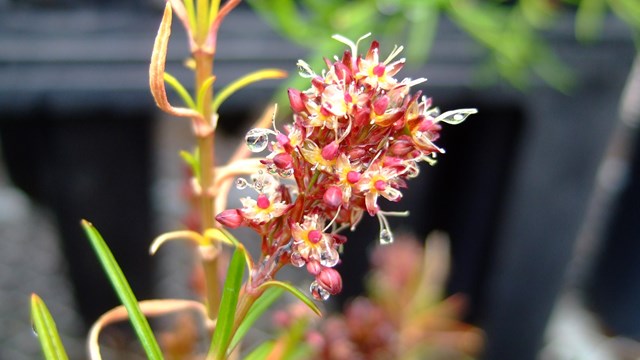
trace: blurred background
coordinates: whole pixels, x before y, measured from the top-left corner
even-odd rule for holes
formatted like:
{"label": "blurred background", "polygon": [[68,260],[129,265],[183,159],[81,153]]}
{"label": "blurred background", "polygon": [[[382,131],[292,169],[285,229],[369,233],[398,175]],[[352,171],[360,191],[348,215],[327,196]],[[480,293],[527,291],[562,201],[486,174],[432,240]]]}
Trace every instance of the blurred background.
{"label": "blurred background", "polygon": [[[439,143],[448,151],[434,168],[425,167],[419,179],[412,181],[403,201],[387,208],[412,211],[409,219],[394,219],[393,226],[424,238],[434,228],[450,233],[453,259],[448,291],[467,295],[467,320],[487,331],[486,359],[629,359],[640,357],[640,261],[640,149],[635,140],[640,111],[640,67],[635,44],[640,26],[640,6],[633,0],[546,1],[394,0],[253,0],[235,10],[221,27],[215,69],[218,87],[252,70],[268,67],[285,68],[292,76],[288,82],[260,82],[231,97],[222,107],[217,154],[228,156],[248,128],[275,96],[285,117],[284,89],[289,86],[305,87],[296,80],[295,60],[303,58],[319,70],[322,56],[342,53],[344,46],[329,37],[336,32],[354,39],[368,32],[381,41],[385,55],[394,44],[404,44],[408,64],[398,77],[429,78],[420,88],[443,110],[475,106],[480,112],[455,129],[445,129]],[[0,359],[38,359],[40,348],[29,327],[29,294],[36,291],[47,302],[73,358],[84,358],[83,337],[89,325],[103,312],[118,304],[78,224],[86,217],[100,229],[140,299],[155,297],[190,297],[191,249],[181,244],[170,244],[154,258],[148,256],[148,244],[160,232],[182,227],[188,208],[184,198],[186,173],[177,152],[192,147],[189,123],[166,117],[157,111],[148,90],[148,63],[164,3],[160,0],[0,0],[0,325]],[[366,254],[378,229],[372,220],[350,239],[341,269],[346,287],[342,302],[362,291],[361,279],[367,268]],[[187,84],[192,75],[183,63],[189,51],[183,29],[175,22],[166,69]]]}

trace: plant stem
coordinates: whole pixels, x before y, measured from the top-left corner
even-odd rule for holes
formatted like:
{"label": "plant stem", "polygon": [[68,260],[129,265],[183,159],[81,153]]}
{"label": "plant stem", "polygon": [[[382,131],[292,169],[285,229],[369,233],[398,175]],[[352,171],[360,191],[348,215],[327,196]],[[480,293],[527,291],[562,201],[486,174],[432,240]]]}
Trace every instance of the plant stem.
{"label": "plant stem", "polygon": [[[197,140],[200,158],[200,183],[201,191],[199,200],[202,232],[215,226],[213,205],[214,201],[213,188],[215,159],[214,148],[214,132],[199,135]],[[208,314],[211,319],[217,318],[220,301],[220,286],[218,276],[218,245],[212,243],[209,247],[201,247],[201,260],[204,271]],[[200,90],[204,82],[213,75],[213,55],[200,51],[193,53],[196,63],[195,77],[196,93]],[[202,106],[202,114],[206,121],[210,122],[212,118],[211,109],[211,102],[213,94],[212,87],[204,94]]]}

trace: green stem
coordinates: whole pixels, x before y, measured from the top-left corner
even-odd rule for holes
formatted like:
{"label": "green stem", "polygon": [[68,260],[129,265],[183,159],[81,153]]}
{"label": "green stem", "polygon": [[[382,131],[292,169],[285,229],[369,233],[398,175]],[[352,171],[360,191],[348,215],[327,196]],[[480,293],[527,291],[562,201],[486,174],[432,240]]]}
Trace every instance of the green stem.
{"label": "green stem", "polygon": [[[198,136],[197,140],[200,158],[200,180],[201,191],[199,200],[202,232],[215,226],[213,186],[215,161],[214,144],[214,132]],[[201,256],[205,279],[208,315],[212,320],[217,318],[220,301],[220,287],[218,275],[218,245],[212,243],[211,248],[207,248],[206,253]],[[213,72],[213,55],[200,51],[193,54],[196,62],[195,81],[196,91],[202,88],[203,84],[210,78]],[[210,121],[212,117],[210,104],[213,96],[213,91],[211,86],[203,95],[202,114],[206,121]],[[202,1],[198,1],[199,6]]]}

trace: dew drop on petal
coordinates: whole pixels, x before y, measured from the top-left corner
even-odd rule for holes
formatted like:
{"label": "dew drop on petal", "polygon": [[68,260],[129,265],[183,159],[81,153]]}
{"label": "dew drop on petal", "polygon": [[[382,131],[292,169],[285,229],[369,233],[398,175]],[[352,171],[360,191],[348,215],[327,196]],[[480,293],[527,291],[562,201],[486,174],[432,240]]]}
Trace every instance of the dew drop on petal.
{"label": "dew drop on petal", "polygon": [[288,169],[284,170],[279,170],[278,173],[280,176],[285,178],[287,177],[291,177],[293,175],[294,171],[293,169]]}
{"label": "dew drop on petal", "polygon": [[382,228],[380,232],[379,239],[381,245],[387,245],[393,243],[394,239],[393,234],[387,229]]}
{"label": "dew drop on petal", "polygon": [[247,188],[249,185],[247,181],[243,178],[238,178],[235,183],[236,188],[240,190]]}
{"label": "dew drop on petal", "polygon": [[245,137],[246,143],[250,151],[255,153],[263,151],[267,147],[268,143],[268,135],[271,130],[262,128],[255,128],[248,131]]}
{"label": "dew drop on petal", "polygon": [[339,254],[335,249],[331,248],[325,248],[327,249],[323,249],[320,253],[320,264],[326,267],[332,267],[336,265],[338,263],[339,259]]}
{"label": "dew drop on petal", "polygon": [[317,281],[313,281],[310,286],[310,291],[312,295],[316,300],[325,301],[329,298],[330,294],[330,293],[321,286]]}
{"label": "dew drop on petal", "polygon": [[300,267],[304,266],[306,263],[299,252],[295,251],[291,253],[290,257],[290,261],[293,266]]}
{"label": "dew drop on petal", "polygon": [[277,167],[273,164],[271,164],[267,166],[267,171],[268,173],[273,175],[278,174],[278,170]]}
{"label": "dew drop on petal", "polygon": [[459,109],[457,110],[448,111],[438,116],[435,120],[435,122],[441,121],[446,123],[455,125],[460,123],[464,121],[469,115],[477,113],[477,109]]}

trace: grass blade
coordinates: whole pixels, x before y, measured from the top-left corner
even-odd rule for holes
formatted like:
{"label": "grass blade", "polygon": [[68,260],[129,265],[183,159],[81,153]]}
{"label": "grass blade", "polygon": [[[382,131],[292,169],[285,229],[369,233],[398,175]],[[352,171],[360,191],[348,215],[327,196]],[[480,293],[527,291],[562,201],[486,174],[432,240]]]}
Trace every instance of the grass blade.
{"label": "grass blade", "polygon": [[155,360],[162,360],[163,358],[160,348],[153,334],[146,318],[142,313],[138,303],[125,277],[107,245],[102,237],[95,227],[88,221],[82,219],[82,226],[92,245],[107,275],[109,280],[129,315],[130,321],[143,347],[148,359]]}
{"label": "grass blade", "polygon": [[221,300],[216,327],[209,352],[209,357],[217,360],[226,358],[226,354],[229,343],[231,339],[231,333],[234,322],[235,314],[244,273],[245,262],[243,252],[236,249],[233,253],[228,269]]}
{"label": "grass blade", "polygon": [[65,350],[58,333],[56,325],[51,315],[42,299],[37,294],[32,294],[31,299],[31,314],[34,330],[36,333],[40,342],[44,355],[47,360],[69,360]]}
{"label": "grass blade", "polygon": [[284,290],[283,288],[271,287],[262,294],[251,307],[247,315],[238,328],[229,346],[230,349],[234,349],[251,327],[274,302],[283,294]]}
{"label": "grass blade", "polygon": [[280,281],[272,280],[264,283],[259,287],[268,287],[266,288],[275,287],[279,287],[284,289],[288,291],[299,299],[304,303],[315,313],[319,316],[323,316],[320,310],[315,303],[311,299],[306,296],[299,290],[290,284]]}

